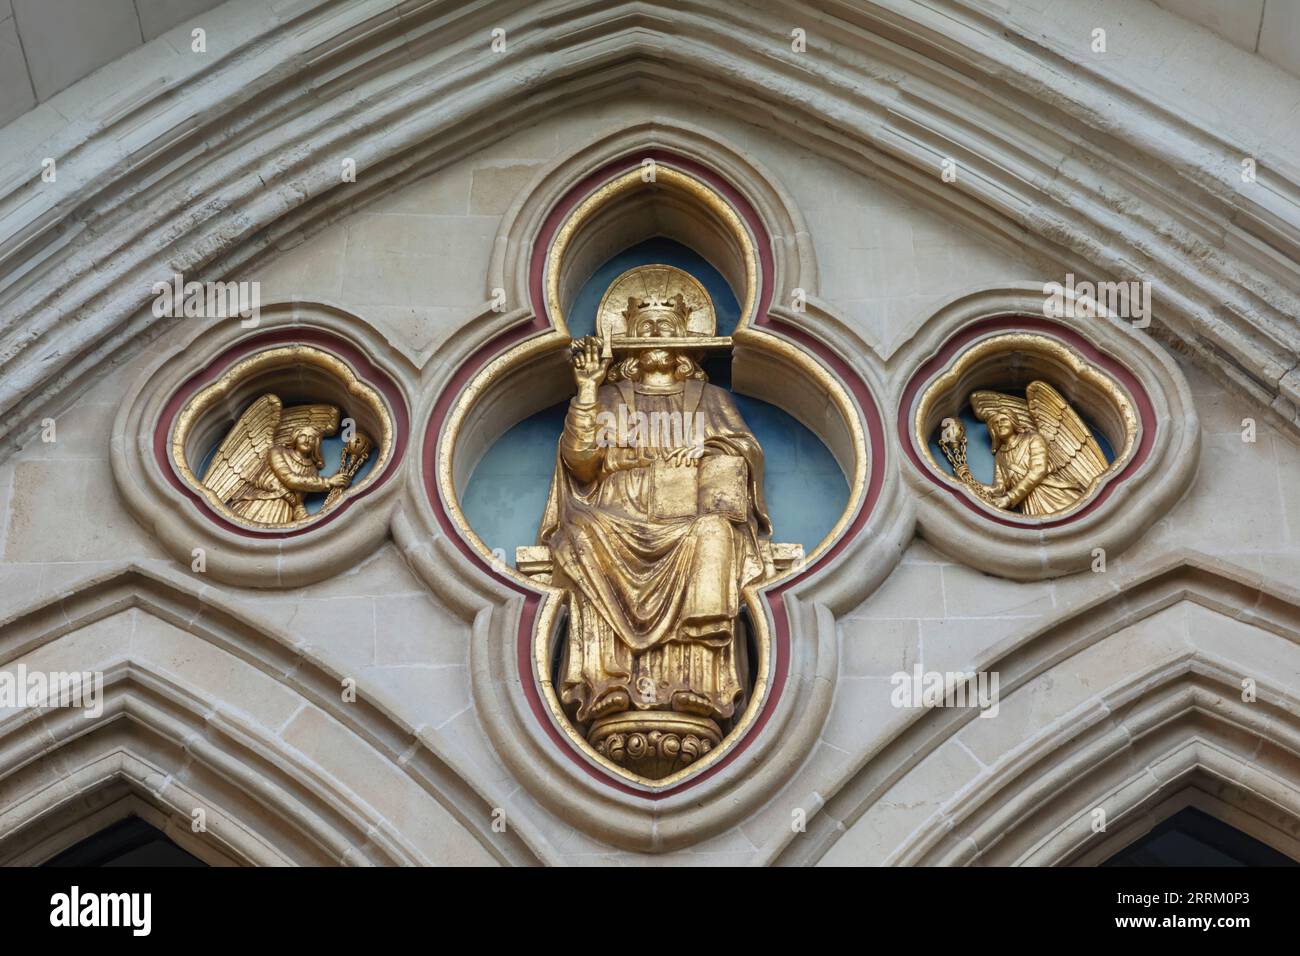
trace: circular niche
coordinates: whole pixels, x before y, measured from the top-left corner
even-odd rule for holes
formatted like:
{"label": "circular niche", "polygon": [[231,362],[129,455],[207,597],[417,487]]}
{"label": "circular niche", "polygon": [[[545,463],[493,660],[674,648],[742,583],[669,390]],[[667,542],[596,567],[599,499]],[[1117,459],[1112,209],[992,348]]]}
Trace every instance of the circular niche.
{"label": "circular niche", "polygon": [[[1080,328],[1040,317],[1029,310],[1042,308],[1041,285],[1026,285],[984,290],[959,298],[935,314],[909,349],[914,367],[897,406],[897,433],[905,459],[903,477],[917,495],[917,527],[921,536],[945,555],[981,572],[1017,580],[1040,580],[1100,567],[1098,558],[1113,559],[1139,539],[1177,501],[1194,478],[1199,458],[1199,426],[1188,389],[1176,364],[1146,332],[1100,318]],[[939,442],[960,449],[961,429],[945,419],[964,420],[969,473],[960,477]],[[993,449],[989,424],[997,431],[1005,497],[991,493]]]}
{"label": "circular niche", "polygon": [[[970,505],[998,521],[1037,525],[1060,522],[1087,508],[1131,461],[1140,443],[1143,427],[1130,394],[1116,378],[1055,337],[1041,333],[1014,331],[989,335],[960,350],[920,391],[912,417],[912,447],[930,478],[961,494]],[[1049,471],[1044,487],[1018,502],[996,505],[983,490],[996,484],[995,440],[989,425],[1000,411],[1011,420],[1013,429],[1042,437]],[[1013,485],[1018,474],[1011,469],[1003,473],[1006,485]],[[969,466],[961,481],[962,464]]]}
{"label": "circular niche", "polygon": [[[394,416],[380,393],[360,379],[349,363],[327,350],[301,344],[290,344],[259,351],[240,360],[185,401],[171,425],[169,446],[172,466],[179,478],[215,515],[246,531],[280,534],[305,530],[336,513],[344,503],[363,494],[383,476],[393,456]],[[328,487],[330,478],[345,472],[348,484],[336,490]]]}

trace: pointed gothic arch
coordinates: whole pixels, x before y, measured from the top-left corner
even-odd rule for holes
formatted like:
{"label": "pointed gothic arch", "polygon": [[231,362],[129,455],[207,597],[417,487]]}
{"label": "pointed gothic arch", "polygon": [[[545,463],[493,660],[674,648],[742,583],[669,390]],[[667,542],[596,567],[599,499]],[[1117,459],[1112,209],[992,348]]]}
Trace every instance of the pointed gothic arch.
{"label": "pointed gothic arch", "polygon": [[[903,864],[1056,864],[1097,860],[1120,839],[1092,832],[1093,810],[1101,806],[1112,825],[1134,835],[1151,813],[1185,791],[1200,790],[1237,808],[1228,822],[1295,858],[1300,815],[1300,706],[1287,684],[1272,677],[1282,660],[1300,659],[1300,597],[1203,555],[1185,554],[1130,574],[1114,592],[1085,602],[1028,636],[1006,640],[970,669],[1000,672],[1002,693],[998,720],[983,721],[971,710],[929,708],[858,768],[827,800],[805,837],[788,840],[777,861],[788,864],[858,860],[854,831],[873,813],[887,813],[903,793],[931,795],[910,825],[895,827],[896,841],[880,848],[877,862]],[[1223,649],[1241,635],[1173,631],[1143,637],[1137,627],[1161,628],[1160,617],[1187,604],[1258,631],[1258,642],[1234,642],[1230,656]],[[1076,700],[1063,691],[1044,713],[1022,707],[1010,718],[1007,709],[1031,700],[1035,685],[1065,675],[1077,689]],[[1256,700],[1241,701],[1247,678]]]}
{"label": "pointed gothic arch", "polygon": [[[1156,316],[1165,336],[1221,370],[1260,406],[1295,424],[1297,345],[1285,317],[1296,313],[1295,277],[1273,252],[1297,248],[1291,197],[1300,178],[1286,154],[1259,149],[1267,189],[1240,191],[1229,178],[1205,172],[1204,156],[1231,157],[1246,145],[1125,86],[1123,73],[1067,75],[1045,36],[995,19],[983,5],[954,0],[901,16],[888,4],[867,4],[848,15],[813,2],[796,9],[847,38],[845,59],[829,64],[788,63],[754,51],[789,26],[780,17],[694,9],[684,13],[683,43],[667,42],[656,17],[639,4],[620,6],[561,34],[552,21],[529,33],[524,4],[493,12],[514,36],[523,36],[519,69],[531,80],[523,97],[517,77],[471,55],[489,20],[481,9],[338,17],[311,3],[295,7],[294,22],[249,23],[231,51],[160,87],[128,84],[40,149],[76,172],[57,192],[40,192],[31,156],[14,157],[5,193],[11,230],[0,238],[0,297],[13,324],[0,333],[0,435],[21,436],[38,409],[65,401],[103,361],[147,339],[154,327],[143,299],[152,266],[164,260],[199,278],[232,275],[361,206],[484,146],[507,129],[650,84],[711,92],[718,109],[884,179],[919,204],[939,209],[997,241],[1043,245],[1063,266],[1114,272],[1150,267],[1166,300]],[[865,568],[843,560],[785,599],[792,620],[802,622],[800,706],[787,725],[792,750],[805,753],[814,742],[837,676],[834,617],[892,565],[874,556]],[[462,556],[452,538],[421,521],[416,487],[393,513],[394,533],[411,562],[453,607],[475,623],[475,648],[507,646],[523,604],[481,572],[445,579]],[[555,796],[555,805],[594,824],[611,841],[653,850],[696,841],[775,791],[783,778],[771,773],[728,814],[713,807],[692,816],[667,803],[649,822],[623,805]],[[527,318],[522,308],[499,314],[486,309],[466,325],[465,343],[411,362],[422,395],[435,395],[468,351]],[[861,338],[829,309],[810,301],[814,336],[824,341]],[[964,144],[962,189],[940,188],[935,165],[953,144]],[[888,543],[910,537],[912,512],[904,503],[881,533]],[[351,153],[364,172],[355,190],[339,188],[337,161]],[[511,661],[492,651],[482,680],[508,685]],[[861,84],[837,82],[832,71],[858,68],[869,64]],[[1099,154],[1115,159],[1113,177],[1089,168]],[[812,248],[795,223],[790,241],[797,250]],[[501,733],[528,735],[507,713]],[[438,73],[455,74],[455,97]],[[294,52],[291,60],[275,52],[278,40]],[[782,83],[766,82],[775,63]]]}
{"label": "pointed gothic arch", "polygon": [[[448,13],[440,8],[335,11],[324,1],[241,24],[224,55],[168,65],[170,83],[155,84],[152,61],[140,58],[138,84],[103,90],[80,84],[101,106],[30,151],[57,158],[73,178],[54,195],[42,191],[39,164],[17,154],[4,196],[15,198],[13,222],[0,240],[0,274],[14,279],[7,289],[0,436],[22,435],[40,404],[78,387],[88,371],[156,324],[146,306],[152,264],[164,260],[199,279],[236,275],[269,251],[290,247],[318,228],[518,127],[650,82],[683,93],[707,87],[711,104],[836,161],[870,169],[921,204],[938,209],[997,241],[1040,246],[1066,269],[1118,276],[1139,268],[1157,279],[1163,334],[1295,428],[1299,343],[1286,321],[1299,307],[1293,279],[1269,249],[1296,250],[1293,196],[1300,174],[1285,153],[1211,129],[1192,109],[1176,116],[1124,76],[1146,64],[1113,63],[1088,71],[1066,70],[1044,35],[1016,19],[999,20],[975,0],[948,0],[938,9],[869,3],[851,12],[806,2],[799,15],[837,36],[841,51],[817,57],[770,56],[772,39],[788,35],[788,13],[721,8],[680,10],[672,39],[637,3],[535,20],[525,4]],[[1234,182],[1237,156],[1252,154],[1271,189],[1240,190]],[[514,39],[508,71],[481,41],[495,26]],[[941,182],[936,170],[951,155],[966,171],[958,191]],[[1222,175],[1200,174],[1206,155],[1225,157]],[[338,170],[344,158],[362,172],[350,189]],[[240,207],[237,229],[219,211]],[[1233,222],[1231,241],[1210,224]],[[388,55],[396,41],[407,55]]]}
{"label": "pointed gothic arch", "polygon": [[[124,783],[176,822],[205,804],[227,813],[226,839],[209,844],[210,855],[245,862],[463,862],[534,863],[538,858],[526,841],[527,811],[511,812],[514,825],[505,834],[492,831],[492,810],[511,801],[485,798],[428,729],[405,726],[362,685],[350,704],[341,695],[342,676],[319,662],[308,644],[256,625],[208,589],[202,593],[141,568],[133,567],[96,577],[73,592],[0,621],[0,651],[7,662],[23,661],[50,670],[97,669],[104,673],[106,702],[103,719],[86,719],[79,710],[19,711],[0,723],[0,778],[14,795],[1,830],[11,834],[40,833],[45,816],[64,821],[57,831],[84,834],[76,825],[76,807],[91,813],[97,802],[65,802],[69,795]],[[124,629],[121,615],[135,613],[167,629],[161,637],[136,623]],[[191,805],[167,798],[167,785],[180,789],[193,777]],[[37,839],[25,837],[17,853],[31,853]],[[82,787],[68,784],[79,773],[86,779]]]}
{"label": "pointed gothic arch", "polygon": [[[54,713],[31,721],[30,733],[50,738],[35,759],[11,763],[3,769],[7,800],[0,857],[11,864],[41,864],[104,826],[134,814],[152,821],[202,860],[223,865],[327,865],[347,862],[410,863],[409,848],[369,839],[363,821],[321,812],[319,789],[302,781],[300,764],[273,752],[265,736],[245,737],[248,750],[241,759],[200,741],[214,733],[204,714],[177,705],[184,697],[174,683],[126,662],[105,680],[104,716],[87,726],[81,713]],[[21,752],[33,747],[26,728],[6,728],[5,746]]]}

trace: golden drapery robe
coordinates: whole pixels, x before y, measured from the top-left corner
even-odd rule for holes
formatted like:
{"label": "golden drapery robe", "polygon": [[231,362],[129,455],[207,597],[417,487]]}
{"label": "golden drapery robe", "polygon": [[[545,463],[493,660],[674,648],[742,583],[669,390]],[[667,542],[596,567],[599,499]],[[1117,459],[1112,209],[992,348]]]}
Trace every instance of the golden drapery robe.
{"label": "golden drapery robe", "polygon": [[[743,691],[738,672],[735,626],[744,587],[766,575],[764,548],[772,528],[762,496],[763,453],[726,390],[690,379],[669,392],[651,392],[626,381],[600,387],[594,406],[571,401],[560,442],[550,496],[539,532],[539,542],[551,547],[555,570],[553,583],[569,590],[569,631],[559,679],[560,698],[582,723],[607,696],[623,689],[634,709],[687,709],[721,720],[730,718]],[[600,412],[618,416],[620,404],[634,411],[700,414],[705,455],[734,455],[745,462],[747,499],[742,516],[713,513],[655,517],[654,466],[667,448],[602,446],[597,441]],[[686,708],[678,695],[697,699]],[[582,481],[576,470],[596,477]]]}
{"label": "golden drapery robe", "polygon": [[1010,496],[1012,506],[1020,502],[1023,514],[1037,516],[1055,513],[1070,507],[1088,490],[1074,481],[1052,469],[1046,441],[1037,431],[1019,432],[999,447],[995,454],[995,475],[994,488]]}
{"label": "golden drapery robe", "polygon": [[326,479],[320,477],[315,462],[295,449],[274,445],[267,452],[266,466],[258,473],[252,486],[247,487],[227,505],[234,513],[252,522],[267,524],[286,524],[309,516],[304,504],[304,494],[328,491],[330,487]]}

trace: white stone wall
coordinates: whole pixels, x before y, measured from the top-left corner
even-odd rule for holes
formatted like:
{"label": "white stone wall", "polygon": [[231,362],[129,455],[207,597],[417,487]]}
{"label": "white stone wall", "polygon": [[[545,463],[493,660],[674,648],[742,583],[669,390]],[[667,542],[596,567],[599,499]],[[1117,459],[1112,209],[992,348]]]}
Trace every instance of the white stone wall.
{"label": "white stone wall", "polygon": [[84,77],[126,53],[185,24],[184,36],[188,38],[190,29],[212,23],[203,14],[219,4],[220,0],[0,0],[0,94],[0,127]]}
{"label": "white stone wall", "polygon": [[[411,358],[425,358],[481,309],[489,294],[486,280],[493,241],[505,210],[551,162],[580,145],[646,120],[646,100],[632,96],[525,129],[330,226],[288,252],[240,276],[261,281],[264,301],[299,296],[336,303],[372,322]],[[962,293],[995,284],[1060,272],[1030,250],[1001,248],[947,220],[940,212],[917,207],[868,177],[757,128],[679,102],[655,98],[653,114],[667,124],[703,126],[772,170],[792,195],[809,226],[818,259],[822,296],[853,320],[857,331],[886,359],[942,304]]]}
{"label": "white stone wall", "polygon": [[[406,840],[399,851],[413,862],[478,863],[546,862],[675,865],[772,862],[883,863],[907,858],[930,827],[963,818],[953,806],[1122,685],[1176,659],[1235,661],[1241,672],[1300,692],[1300,665],[1285,629],[1237,619],[1232,609],[1177,596],[1150,614],[1119,622],[1102,641],[1049,667],[1005,698],[1003,719],[976,722],[942,744],[864,808],[851,802],[856,787],[868,792],[874,760],[921,715],[890,705],[890,674],[911,669],[965,671],[980,668],[1101,597],[1123,604],[1127,587],[1150,569],[1191,558],[1291,607],[1300,566],[1300,444],[1267,413],[1181,357],[1203,429],[1198,477],[1186,497],[1126,554],[1110,556],[1106,571],[1025,584],[999,579],[946,559],[927,543],[915,539],[880,589],[836,621],[840,657],[829,718],[808,757],[748,820],[691,847],[657,855],[608,846],[539,802],[493,750],[473,698],[469,673],[472,627],[425,588],[390,541],[339,576],[302,589],[254,591],[203,581],[191,625],[219,606],[333,674],[356,678],[360,695],[417,738],[433,742],[448,780],[463,780],[465,792],[448,785],[440,799],[399,773],[415,750],[387,758],[375,724],[343,731],[330,711],[289,690],[259,662],[203,639],[147,607],[130,606],[79,627],[72,613],[59,645],[70,660],[131,661],[227,708],[273,747],[338,785],[330,800]],[[238,278],[260,281],[263,301],[302,297],[336,304],[366,320],[418,367],[444,361],[460,329],[483,311],[495,236],[507,209],[553,161],[580,145],[648,118],[706,128],[762,165],[787,189],[809,227],[820,275],[819,297],[840,312],[883,364],[939,307],[970,290],[1060,278],[1063,266],[1041,253],[1032,237],[1017,245],[959,225],[940,208],[922,206],[883,179],[701,104],[640,91],[538,122],[322,228],[294,248],[244,268]],[[0,462],[0,658],[37,665],[49,647],[10,657],[9,635],[35,633],[31,609],[70,607],[89,583],[131,567],[192,592],[195,576],[161,549],[123,507],[110,469],[108,436],[124,394],[157,353],[193,336],[183,323],[102,368],[93,385],[55,413],[56,442],[31,441]],[[1283,135],[1279,117],[1299,114],[1276,101],[1222,121]],[[495,853],[485,810],[504,807],[515,843]],[[799,809],[819,820],[807,835],[791,835],[791,815]],[[1256,420],[1257,441],[1242,441],[1245,418]],[[366,854],[324,851],[347,863]]]}

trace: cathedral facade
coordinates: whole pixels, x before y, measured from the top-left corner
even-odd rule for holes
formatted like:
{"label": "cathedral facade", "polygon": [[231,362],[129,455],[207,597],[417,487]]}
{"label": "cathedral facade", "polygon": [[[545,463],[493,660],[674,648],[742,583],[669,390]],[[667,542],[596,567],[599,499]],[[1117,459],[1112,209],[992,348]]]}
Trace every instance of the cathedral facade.
{"label": "cathedral facade", "polygon": [[1094,865],[1109,861],[1171,862],[1163,837],[1176,832],[1238,862],[1300,860],[1300,9],[1283,4],[996,0],[702,3],[229,0],[224,4],[0,0],[0,744],[0,863],[112,860],[123,844],[210,865]]}

